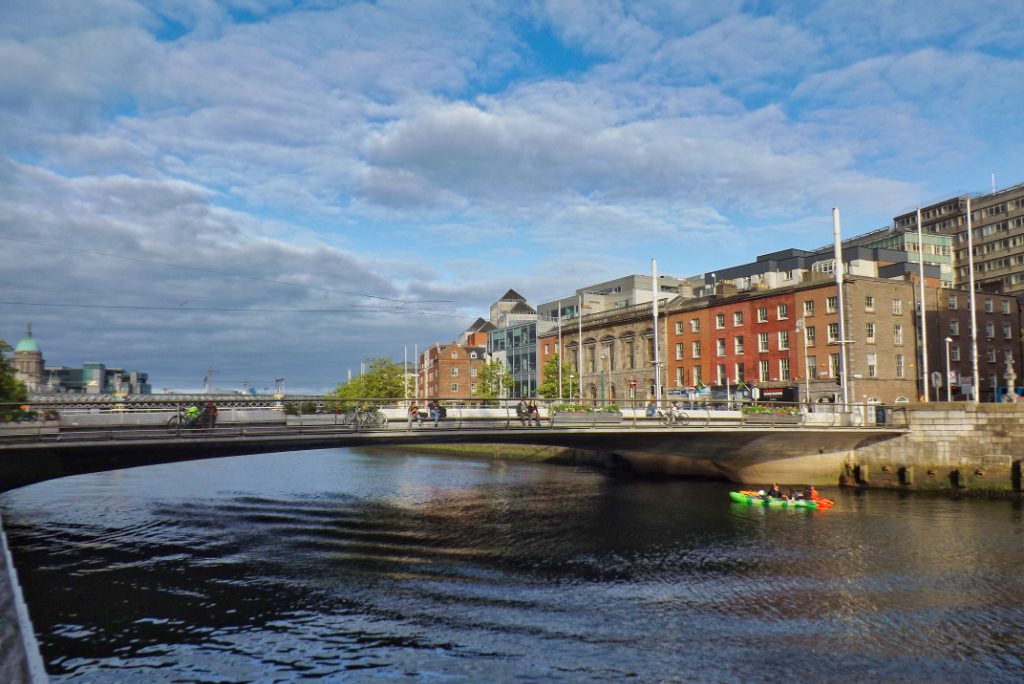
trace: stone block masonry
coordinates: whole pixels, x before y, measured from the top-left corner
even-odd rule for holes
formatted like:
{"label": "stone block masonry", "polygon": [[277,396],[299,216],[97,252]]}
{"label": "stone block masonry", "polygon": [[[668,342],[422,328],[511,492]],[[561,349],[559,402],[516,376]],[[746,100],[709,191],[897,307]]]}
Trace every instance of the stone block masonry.
{"label": "stone block masonry", "polygon": [[1007,404],[932,403],[907,407],[907,415],[910,431],[898,438],[868,445],[852,451],[841,475],[841,483],[855,486],[974,493],[1009,493],[1021,491],[1021,464],[1024,457],[1024,404]]}

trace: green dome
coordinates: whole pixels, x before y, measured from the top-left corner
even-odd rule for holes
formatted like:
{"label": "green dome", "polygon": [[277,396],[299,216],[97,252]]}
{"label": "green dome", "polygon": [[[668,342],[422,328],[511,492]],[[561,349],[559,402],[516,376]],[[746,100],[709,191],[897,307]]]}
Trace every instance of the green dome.
{"label": "green dome", "polygon": [[38,344],[34,338],[26,337],[19,341],[15,349],[16,352],[35,352],[37,353],[41,351]]}
{"label": "green dome", "polygon": [[25,352],[40,353],[41,350],[36,340],[32,337],[31,326],[30,322],[26,327],[26,335],[16,344],[15,352]]}

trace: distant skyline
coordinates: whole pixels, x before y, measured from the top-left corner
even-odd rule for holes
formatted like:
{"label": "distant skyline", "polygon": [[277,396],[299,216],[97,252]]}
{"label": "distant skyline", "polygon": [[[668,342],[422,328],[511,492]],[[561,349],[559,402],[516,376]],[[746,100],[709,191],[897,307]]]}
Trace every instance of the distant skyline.
{"label": "distant skyline", "polygon": [[403,359],[403,348],[449,342],[510,287],[536,304],[603,280],[648,271],[655,256],[662,274],[685,277],[751,261],[758,255],[789,247],[814,248],[831,242],[831,207],[841,208],[845,236],[885,227],[895,215],[958,193],[979,193],[1024,182],[1024,33],[1022,0],[817,2],[549,1],[334,2],[329,0],[93,0],[5,0],[0,8],[0,337],[15,345],[29,320],[49,364],[77,366],[89,360],[149,372],[153,388],[198,388],[207,368],[215,367],[218,388],[271,387],[279,376],[293,392],[334,388],[369,355]]}

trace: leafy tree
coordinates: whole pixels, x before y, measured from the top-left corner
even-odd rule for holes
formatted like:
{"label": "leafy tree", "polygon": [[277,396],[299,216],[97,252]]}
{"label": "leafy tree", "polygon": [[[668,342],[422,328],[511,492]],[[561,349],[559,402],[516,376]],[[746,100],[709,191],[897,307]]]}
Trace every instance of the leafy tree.
{"label": "leafy tree", "polygon": [[[7,403],[25,403],[28,398],[27,390],[24,384],[15,378],[14,370],[6,355],[12,348],[4,340],[0,339],[0,404]],[[0,411],[11,407],[0,406]]]}
{"label": "leafy tree", "polygon": [[[543,367],[544,381],[538,389],[539,395],[546,398],[557,398],[559,394],[559,370],[560,356],[556,354],[547,359]],[[561,396],[566,398],[578,395],[579,387],[579,381],[571,364],[567,362],[561,362],[562,380],[561,384],[562,388]]]}
{"label": "leafy tree", "polygon": [[340,385],[328,394],[328,398],[345,399],[360,399],[364,398],[383,399],[394,399],[403,398],[405,394],[405,387],[404,374],[402,366],[384,357],[376,357],[370,361],[365,372]]}
{"label": "leafy tree", "polygon": [[482,366],[478,372],[477,387],[473,397],[485,399],[492,399],[503,398],[508,395],[514,381],[510,372],[500,361],[490,361]]}

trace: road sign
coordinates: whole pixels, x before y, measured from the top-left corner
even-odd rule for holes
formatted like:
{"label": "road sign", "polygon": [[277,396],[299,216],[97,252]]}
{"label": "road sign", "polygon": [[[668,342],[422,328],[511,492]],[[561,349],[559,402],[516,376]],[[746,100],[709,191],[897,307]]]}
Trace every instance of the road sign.
{"label": "road sign", "polygon": [[937,371],[931,373],[931,378],[932,386],[939,388],[943,387],[943,373]]}
{"label": "road sign", "polygon": [[752,399],[756,401],[760,398],[761,392],[759,388],[755,386],[750,389],[750,395]]}

